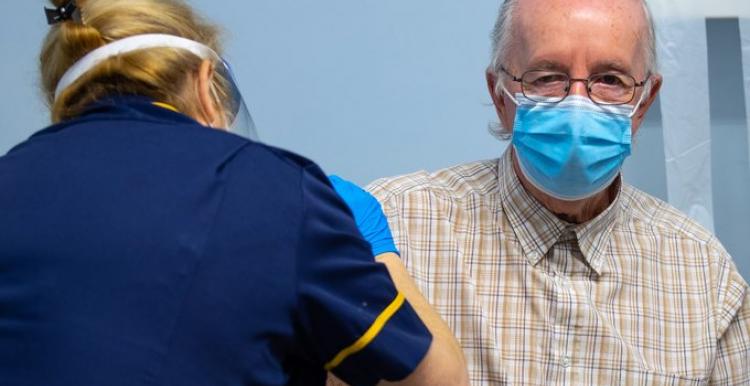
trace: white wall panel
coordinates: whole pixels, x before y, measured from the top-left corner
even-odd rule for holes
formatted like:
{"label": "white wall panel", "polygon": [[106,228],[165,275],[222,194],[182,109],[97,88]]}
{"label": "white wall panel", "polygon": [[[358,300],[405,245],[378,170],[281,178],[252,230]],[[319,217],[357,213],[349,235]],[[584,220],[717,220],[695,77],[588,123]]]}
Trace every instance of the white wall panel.
{"label": "white wall panel", "polygon": [[712,198],[710,128],[706,34],[705,17],[697,17],[685,0],[658,0],[650,3],[657,23],[657,39],[664,82],[661,101],[667,175],[667,189],[670,203],[688,214],[709,229],[713,230],[713,209]]}
{"label": "white wall panel", "polygon": [[745,95],[747,126],[748,132],[748,151],[750,154],[750,17],[741,17],[739,21],[741,37],[743,64]]}

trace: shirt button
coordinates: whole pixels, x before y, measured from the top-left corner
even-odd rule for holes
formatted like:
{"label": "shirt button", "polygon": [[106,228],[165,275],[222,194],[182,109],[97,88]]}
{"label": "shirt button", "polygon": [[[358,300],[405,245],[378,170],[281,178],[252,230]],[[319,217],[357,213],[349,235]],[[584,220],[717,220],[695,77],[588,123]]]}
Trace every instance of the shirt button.
{"label": "shirt button", "polygon": [[562,366],[567,368],[571,366],[571,360],[570,356],[565,356],[563,357],[561,362]]}

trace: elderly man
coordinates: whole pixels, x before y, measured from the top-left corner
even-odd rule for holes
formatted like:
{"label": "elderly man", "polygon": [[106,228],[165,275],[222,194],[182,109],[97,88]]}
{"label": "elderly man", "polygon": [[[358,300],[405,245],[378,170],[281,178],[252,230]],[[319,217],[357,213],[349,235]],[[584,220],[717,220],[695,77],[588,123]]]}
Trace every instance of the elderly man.
{"label": "elderly man", "polygon": [[[494,56],[485,76],[501,123],[500,135],[512,136],[512,145],[500,159],[466,164],[432,173],[423,172],[377,181],[368,188],[380,201],[406,266],[422,291],[457,334],[466,355],[474,384],[586,384],[605,385],[750,384],[750,299],[748,286],[717,239],[674,208],[622,182],[619,169],[631,150],[631,141],[663,83],[656,71],[654,32],[649,12],[643,0],[508,0],[503,4],[493,36]],[[361,196],[358,201],[349,199],[364,235],[376,233],[367,224],[376,224],[377,211],[368,211]]]}

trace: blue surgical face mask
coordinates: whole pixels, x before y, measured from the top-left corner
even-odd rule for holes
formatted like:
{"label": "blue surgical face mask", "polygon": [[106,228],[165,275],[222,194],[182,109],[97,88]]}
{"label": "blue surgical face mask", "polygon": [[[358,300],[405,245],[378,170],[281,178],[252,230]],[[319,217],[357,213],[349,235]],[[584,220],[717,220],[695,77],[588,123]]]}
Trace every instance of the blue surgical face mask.
{"label": "blue surgical face mask", "polygon": [[505,91],[517,105],[512,141],[521,171],[528,181],[541,191],[555,198],[568,201],[578,200],[593,196],[608,187],[619,174],[624,161],[631,153],[631,119],[637,109],[629,105],[606,106],[596,104],[587,97],[572,95],[557,103],[544,103],[532,101],[519,93],[514,97]]}

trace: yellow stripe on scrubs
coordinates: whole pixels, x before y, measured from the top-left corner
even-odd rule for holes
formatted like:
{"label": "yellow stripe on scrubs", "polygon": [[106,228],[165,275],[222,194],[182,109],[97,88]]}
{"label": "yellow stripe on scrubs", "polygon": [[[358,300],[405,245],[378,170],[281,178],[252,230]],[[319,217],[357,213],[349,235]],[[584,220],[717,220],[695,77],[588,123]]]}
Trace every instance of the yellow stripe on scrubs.
{"label": "yellow stripe on scrubs", "polygon": [[364,334],[355,342],[341,351],[330,361],[324,366],[325,370],[329,371],[341,364],[347,357],[354,354],[363,349],[378,335],[385,325],[404,303],[405,299],[403,294],[399,292],[396,297],[376,319]]}

